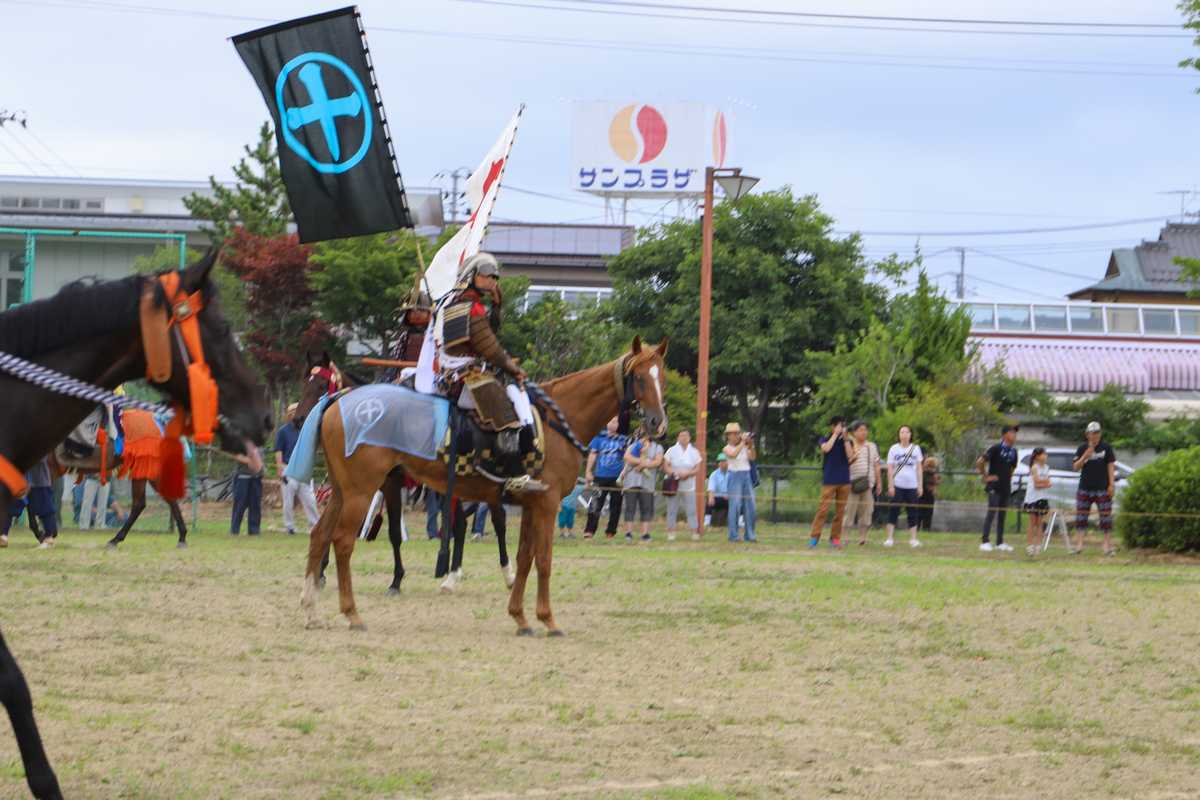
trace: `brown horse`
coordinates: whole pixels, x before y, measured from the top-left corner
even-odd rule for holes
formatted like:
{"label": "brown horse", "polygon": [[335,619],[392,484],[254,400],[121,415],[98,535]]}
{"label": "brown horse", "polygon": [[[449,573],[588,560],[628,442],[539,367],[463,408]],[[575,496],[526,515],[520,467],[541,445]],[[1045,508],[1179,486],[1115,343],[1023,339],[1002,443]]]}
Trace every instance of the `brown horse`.
{"label": "brown horse", "polygon": [[[146,507],[146,490],[148,482],[159,490],[157,482],[162,471],[161,444],[164,436],[150,412],[132,409],[122,414],[125,437],[124,451],[118,456],[115,451],[115,443],[105,441],[105,455],[103,463],[98,452],[87,458],[74,458],[66,447],[61,446],[52,453],[52,458],[60,468],[73,470],[80,475],[100,475],[102,462],[106,474],[116,470],[118,477],[129,477],[131,487],[131,508],[120,530],[106,545],[113,550],[123,541]],[[186,548],[187,526],[177,501],[164,498],[168,506],[172,525],[179,533],[177,548]],[[85,443],[99,448],[99,442]]]}
{"label": "brown horse", "polygon": [[[550,635],[562,635],[550,607],[550,583],[554,522],[562,497],[573,489],[580,471],[583,455],[555,425],[566,424],[578,439],[587,443],[609,420],[636,405],[641,408],[646,428],[661,436],[667,428],[664,394],[666,340],[656,347],[643,347],[639,338],[633,340],[631,351],[613,362],[549,381],[541,387],[561,411],[564,419],[555,423],[553,412],[548,415],[551,426],[545,442],[545,459],[542,480],[550,486],[546,492],[523,495],[515,501],[522,507],[521,532],[517,560],[517,573],[507,608],[516,623],[518,635],[533,635],[524,612],[525,586],[531,567],[536,560],[538,579],[536,614]],[[346,616],[352,629],[365,629],[356,608],[351,585],[350,560],[358,533],[374,493],[397,466],[417,481],[444,493],[447,485],[447,468],[442,462],[417,458],[383,446],[361,445],[348,459],[344,454],[344,427],[335,401],[323,415],[321,438],[333,487],[332,499],[312,533],[302,603],[310,627],[316,626],[317,577],[323,553],[332,541],[337,561],[341,613]],[[458,479],[454,489],[454,497],[496,504],[501,502],[501,485],[480,476]]]}
{"label": "brown horse", "polygon": [[[305,419],[322,398],[344,388],[355,388],[366,383],[353,374],[337,370],[326,352],[318,359],[306,353],[307,366],[295,415],[296,419]],[[399,595],[405,572],[401,552],[403,537],[402,519],[405,497],[405,480],[403,470],[398,468],[388,475],[379,490],[383,494],[388,523],[388,534],[393,554],[394,571],[388,594],[392,596]],[[442,591],[453,592],[460,574],[465,543],[465,520],[461,503],[456,501],[453,531],[444,534],[453,538],[453,555],[448,561],[440,559],[435,574],[438,579],[450,572]],[[507,587],[511,588],[515,580],[515,572],[510,563],[507,547],[505,519],[502,506],[490,506],[491,518],[497,537],[501,575]],[[328,545],[323,556],[318,579],[318,586],[323,588],[325,584],[325,572],[329,559]],[[367,540],[374,539],[382,519],[382,511],[372,522]]]}

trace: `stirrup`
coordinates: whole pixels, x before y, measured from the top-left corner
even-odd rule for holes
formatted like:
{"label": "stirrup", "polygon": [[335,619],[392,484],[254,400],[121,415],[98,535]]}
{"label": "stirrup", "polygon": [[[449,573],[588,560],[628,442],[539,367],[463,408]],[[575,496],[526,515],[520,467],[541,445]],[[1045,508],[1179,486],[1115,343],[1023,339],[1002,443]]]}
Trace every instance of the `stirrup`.
{"label": "stirrup", "polygon": [[530,493],[538,493],[547,491],[548,487],[546,484],[527,475],[523,475],[506,480],[504,486],[504,492],[515,495]]}

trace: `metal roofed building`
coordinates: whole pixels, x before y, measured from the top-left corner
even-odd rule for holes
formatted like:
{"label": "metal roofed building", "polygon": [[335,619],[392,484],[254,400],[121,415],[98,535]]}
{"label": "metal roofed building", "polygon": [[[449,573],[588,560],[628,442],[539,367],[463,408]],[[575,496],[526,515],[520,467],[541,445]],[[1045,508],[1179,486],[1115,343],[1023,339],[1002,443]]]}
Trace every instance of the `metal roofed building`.
{"label": "metal roofed building", "polygon": [[494,223],[489,226],[483,248],[497,256],[504,268],[505,274],[525,276],[531,280],[526,302],[533,305],[548,294],[557,294],[569,303],[594,302],[612,293],[612,283],[607,267],[609,261],[634,242],[635,230],[630,226],[604,225],[513,223]]}
{"label": "metal roofed building", "polygon": [[1155,303],[1189,305],[1200,305],[1200,298],[1189,297],[1189,291],[1199,287],[1182,279],[1182,267],[1174,261],[1178,257],[1200,259],[1200,223],[1169,223],[1162,230],[1157,241],[1145,241],[1133,248],[1116,249],[1112,251],[1105,276],[1100,282],[1069,294],[1069,299],[1105,303]]}
{"label": "metal roofed building", "polygon": [[1042,303],[1034,304],[970,302],[963,304],[972,319],[971,340],[978,346],[981,365],[988,368],[1001,366],[1008,375],[1039,381],[1060,398],[1095,394],[1111,383],[1119,386],[1130,395],[1143,397],[1151,404],[1151,417],[1162,418],[1179,414],[1200,412],[1200,308],[1193,306],[1167,306],[1155,303],[1143,304]]}

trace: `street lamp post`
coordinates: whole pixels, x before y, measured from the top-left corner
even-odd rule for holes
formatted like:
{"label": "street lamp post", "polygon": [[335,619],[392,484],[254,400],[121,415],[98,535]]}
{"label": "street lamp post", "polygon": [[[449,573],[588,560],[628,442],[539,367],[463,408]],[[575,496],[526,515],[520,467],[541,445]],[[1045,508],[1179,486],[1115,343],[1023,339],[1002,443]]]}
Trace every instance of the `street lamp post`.
{"label": "street lamp post", "polygon": [[707,472],[707,439],[711,306],[712,302],[712,267],[714,184],[720,184],[726,196],[735,202],[752,189],[759,179],[741,175],[741,168],[721,168],[707,167],[705,173],[704,205],[702,223],[701,278],[700,285],[700,311],[698,343],[696,444],[701,458],[701,472],[695,494],[698,530],[703,530],[704,524]]}

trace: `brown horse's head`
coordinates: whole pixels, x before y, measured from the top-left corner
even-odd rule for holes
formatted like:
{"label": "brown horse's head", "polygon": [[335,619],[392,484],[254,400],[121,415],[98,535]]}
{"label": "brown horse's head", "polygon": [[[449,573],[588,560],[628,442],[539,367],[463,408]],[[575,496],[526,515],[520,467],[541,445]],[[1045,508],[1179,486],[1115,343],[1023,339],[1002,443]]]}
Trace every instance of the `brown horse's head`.
{"label": "brown horse's head", "polygon": [[[235,453],[248,453],[264,442],[273,427],[264,389],[246,364],[229,325],[222,313],[214,284],[209,278],[217,257],[216,249],[211,249],[199,260],[182,271],[180,289],[187,294],[200,293],[203,301],[202,308],[197,314],[203,355],[218,389],[218,410],[223,419],[219,432],[222,449]],[[181,346],[171,345],[172,368],[170,380],[160,388],[177,401],[190,408],[191,394]]]}
{"label": "brown horse's head", "polygon": [[668,427],[668,420],[665,403],[666,387],[666,369],[664,359],[668,344],[667,338],[655,346],[643,346],[640,337],[634,337],[630,353],[625,360],[624,367],[626,379],[626,399],[635,401],[641,410],[645,429],[656,439],[665,435]]}

